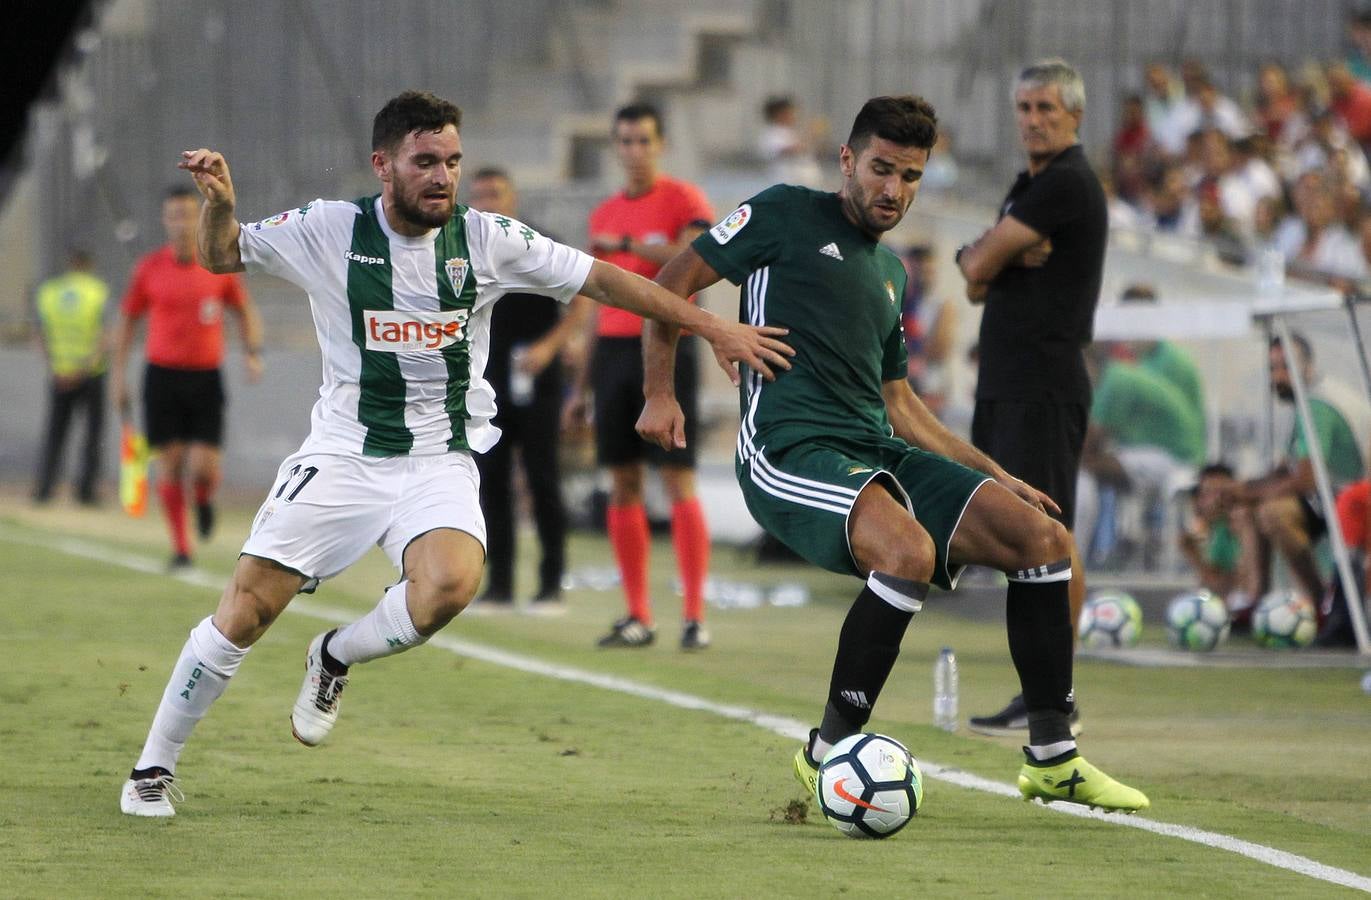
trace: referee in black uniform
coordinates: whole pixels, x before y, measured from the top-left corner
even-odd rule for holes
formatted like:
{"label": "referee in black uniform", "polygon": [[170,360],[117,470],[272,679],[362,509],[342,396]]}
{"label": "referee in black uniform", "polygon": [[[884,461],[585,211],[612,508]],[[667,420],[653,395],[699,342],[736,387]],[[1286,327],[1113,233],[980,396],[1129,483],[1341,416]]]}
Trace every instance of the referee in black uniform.
{"label": "referee in black uniform", "polygon": [[[1086,93],[1079,72],[1060,59],[1037,62],[1020,72],[1014,91],[1015,116],[1029,165],[1017,178],[1002,205],[998,222],[975,242],[957,250],[957,263],[967,281],[968,299],[984,306],[979,339],[979,369],[971,441],[1016,476],[1046,492],[1062,508],[1061,520],[1069,529],[1074,521],[1076,481],[1086,431],[1091,389],[1082,352],[1091,340],[1107,241],[1106,196],[1077,139]],[[1027,713],[1020,695],[997,715],[970,718],[971,730],[989,734],[1016,734],[1027,731]],[[1084,572],[1075,552],[1071,588],[1073,628],[1085,593]],[[1072,712],[1072,734],[1079,732],[1079,715]]]}
{"label": "referee in black uniform", "polygon": [[[530,613],[561,613],[561,580],[564,572],[567,522],[559,475],[559,417],[564,391],[559,355],[566,342],[583,331],[590,301],[578,295],[564,315],[558,302],[548,297],[520,294],[507,296],[494,307],[485,377],[496,393],[497,409],[493,422],[503,433],[495,448],[475,457],[481,475],[480,498],[487,525],[487,585],[476,607],[488,611],[514,609],[514,573],[517,550],[517,504],[513,488],[513,468],[516,447],[532,503],[532,513],[541,546],[538,587],[526,608]],[[511,175],[496,166],[479,169],[471,179],[470,206],[479,210],[512,218],[517,215],[517,197]]]}

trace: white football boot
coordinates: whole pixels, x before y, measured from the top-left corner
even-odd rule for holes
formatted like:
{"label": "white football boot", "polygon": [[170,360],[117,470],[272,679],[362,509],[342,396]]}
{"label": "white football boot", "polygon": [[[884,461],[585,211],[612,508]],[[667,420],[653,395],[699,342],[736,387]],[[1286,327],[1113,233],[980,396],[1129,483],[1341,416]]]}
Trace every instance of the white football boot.
{"label": "white football boot", "polygon": [[294,737],[306,746],[317,746],[326,738],[337,720],[341,693],[348,681],[346,674],[336,675],[324,667],[322,650],[325,639],[332,634],[332,630],[316,636],[309,646],[306,664],[306,675],[291,715],[292,730]]}
{"label": "white football boot", "polygon": [[176,813],[171,800],[182,801],[185,797],[176,786],[174,776],[163,769],[147,770],[147,777],[130,777],[124,784],[120,801],[121,811],[127,815],[146,817],[173,817]]}

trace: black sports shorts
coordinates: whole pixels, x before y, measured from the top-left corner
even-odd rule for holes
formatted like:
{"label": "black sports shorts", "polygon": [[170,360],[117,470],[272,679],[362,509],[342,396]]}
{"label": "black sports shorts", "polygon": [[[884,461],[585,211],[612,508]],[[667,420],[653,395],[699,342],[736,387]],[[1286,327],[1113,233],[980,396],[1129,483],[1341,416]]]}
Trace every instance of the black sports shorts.
{"label": "black sports shorts", "polygon": [[1004,399],[990,400],[977,399],[972,424],[972,443],[1010,473],[1049,495],[1061,508],[1062,516],[1054,516],[1069,528],[1073,527],[1076,498],[1076,484],[1088,419],[1088,408],[1085,404]]}
{"label": "black sports shorts", "polygon": [[594,395],[594,427],[598,462],[602,465],[620,465],[643,460],[655,466],[665,465],[694,468],[698,430],[696,340],[693,336],[683,336],[678,343],[675,370],[675,393],[685,416],[686,448],[668,451],[641,438],[634,429],[644,404],[643,387],[642,342],[638,337],[598,337],[593,354],[591,376]]}
{"label": "black sports shorts", "polygon": [[226,396],[219,370],[181,370],[147,364],[143,389],[144,420],[149,446],[157,447],[173,442],[200,443],[218,447],[222,442]]}

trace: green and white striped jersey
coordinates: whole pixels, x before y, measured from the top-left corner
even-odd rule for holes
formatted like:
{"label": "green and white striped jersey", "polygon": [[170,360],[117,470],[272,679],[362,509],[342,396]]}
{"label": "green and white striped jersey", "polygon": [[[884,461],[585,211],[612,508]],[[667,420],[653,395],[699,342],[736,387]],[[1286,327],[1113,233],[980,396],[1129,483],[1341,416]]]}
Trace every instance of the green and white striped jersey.
{"label": "green and white striped jersey", "polygon": [[396,234],[387,223],[379,195],[352,202],[319,200],[242,227],[238,245],[245,267],[284,278],[307,290],[323,359],[323,382],[304,449],[382,456],[441,453],[456,450],[486,451],[496,444],[500,431],[489,422],[497,410],[493,389],[482,377],[488,357],[492,305],[506,293],[538,293],[567,303],[583,286],[593,261],[589,255],[546,238],[516,220],[459,206],[447,224],[417,238]]}

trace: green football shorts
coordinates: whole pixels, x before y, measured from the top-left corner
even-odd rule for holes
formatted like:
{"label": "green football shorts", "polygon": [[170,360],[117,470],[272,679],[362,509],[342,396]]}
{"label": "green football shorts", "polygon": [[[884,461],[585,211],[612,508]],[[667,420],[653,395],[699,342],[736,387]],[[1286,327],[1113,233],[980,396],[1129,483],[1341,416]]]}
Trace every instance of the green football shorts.
{"label": "green football shorts", "polygon": [[951,567],[948,558],[952,537],[973,495],[991,477],[946,458],[909,445],[895,438],[878,438],[862,448],[841,448],[810,441],[783,449],[773,454],[764,449],[735,467],[747,506],[759,525],[806,560],[831,571],[865,577],[853,557],[848,534],[848,517],[859,492],[878,476],[891,494],[901,501],[931,537],[937,550],[932,585],[951,590],[964,566]]}

